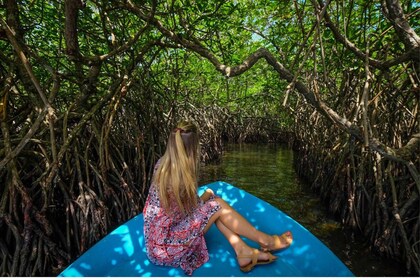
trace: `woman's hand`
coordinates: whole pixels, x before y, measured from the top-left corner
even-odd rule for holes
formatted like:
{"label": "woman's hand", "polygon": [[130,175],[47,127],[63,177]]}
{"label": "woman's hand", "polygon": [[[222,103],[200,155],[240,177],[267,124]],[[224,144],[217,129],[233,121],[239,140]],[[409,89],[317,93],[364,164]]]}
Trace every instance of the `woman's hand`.
{"label": "woman's hand", "polygon": [[206,201],[212,196],[214,195],[214,194],[213,190],[212,190],[208,188],[208,190],[207,188],[203,194],[202,194],[200,198],[205,202]]}

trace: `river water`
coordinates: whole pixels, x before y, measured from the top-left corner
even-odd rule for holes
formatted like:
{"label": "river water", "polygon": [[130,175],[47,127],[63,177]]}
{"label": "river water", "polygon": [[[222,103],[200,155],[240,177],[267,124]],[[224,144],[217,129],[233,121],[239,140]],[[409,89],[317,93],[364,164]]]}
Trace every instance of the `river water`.
{"label": "river water", "polygon": [[369,246],[362,238],[345,229],[332,216],[327,213],[326,208],[315,194],[311,193],[299,179],[293,168],[293,151],[287,148],[278,145],[270,144],[259,145],[255,144],[229,144],[225,148],[221,163],[203,166],[201,170],[200,184],[205,184],[214,181],[225,181],[250,193],[270,203],[290,216],[310,231],[330,248],[356,276],[372,277],[395,276],[407,276],[402,265],[392,260],[381,258],[370,251]]}

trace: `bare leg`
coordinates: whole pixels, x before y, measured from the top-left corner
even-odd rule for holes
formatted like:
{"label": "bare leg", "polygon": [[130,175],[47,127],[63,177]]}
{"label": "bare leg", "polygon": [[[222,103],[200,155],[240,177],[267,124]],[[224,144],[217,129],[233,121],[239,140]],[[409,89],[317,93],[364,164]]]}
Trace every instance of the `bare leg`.
{"label": "bare leg", "polygon": [[[230,205],[220,198],[216,198],[216,200],[222,208],[214,214],[210,219],[208,224],[205,229],[205,233],[209,229],[212,224],[218,222],[217,225],[220,230],[219,222],[223,224],[224,227],[234,234],[236,234],[236,238],[232,237],[234,241],[237,238],[241,239],[240,236],[243,236],[258,243],[262,248],[268,249],[273,248],[274,244],[276,243],[274,237],[263,232],[258,230],[247,221],[243,216],[233,209]],[[225,234],[224,232],[221,233]]]}
{"label": "bare leg", "polygon": [[222,208],[212,216],[205,230],[206,232],[210,226],[217,221],[219,221],[227,228],[232,232],[238,235],[243,236],[258,243],[263,247],[267,247],[273,241],[271,236],[265,233],[258,230],[253,226],[241,215],[222,199],[220,198],[216,198],[216,200]]}
{"label": "bare leg", "polygon": [[[252,253],[254,249],[250,247],[242,240],[240,236],[233,232],[229,229],[219,220],[218,219],[215,223],[217,227],[222,233],[226,238],[231,245],[235,252],[237,256],[241,256],[242,255],[247,256],[252,255]],[[238,258],[238,262],[241,267],[246,265],[251,262],[251,258]],[[264,252],[260,251],[258,258],[258,260],[268,260],[270,255]]]}

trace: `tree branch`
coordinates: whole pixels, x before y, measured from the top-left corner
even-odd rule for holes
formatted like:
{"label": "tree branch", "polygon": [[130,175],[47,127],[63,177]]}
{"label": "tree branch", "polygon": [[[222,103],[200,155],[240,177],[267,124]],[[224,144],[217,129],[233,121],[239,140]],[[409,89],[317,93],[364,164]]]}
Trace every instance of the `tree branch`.
{"label": "tree branch", "polygon": [[65,3],[65,33],[66,51],[70,58],[71,59],[75,59],[80,58],[79,45],[78,41],[77,28],[78,11],[85,6],[81,0],[66,0]]}
{"label": "tree branch", "polygon": [[[228,66],[220,62],[218,58],[201,44],[199,42],[186,39],[165,28],[161,22],[155,18],[152,19],[146,15],[136,6],[129,0],[126,2],[126,8],[134,12],[143,20],[148,20],[154,26],[166,37],[186,48],[197,53],[214,65],[217,70],[227,77],[232,77],[240,75],[251,68],[261,59],[265,59],[268,64],[272,66],[279,75],[281,79],[291,82],[295,80],[295,88],[299,93],[303,95],[306,101],[340,128],[363,143],[364,138],[361,129],[346,118],[341,116],[320,99],[316,97],[314,93],[303,83],[295,78],[295,76],[278,61],[271,52],[264,48],[261,48],[246,58],[243,63],[235,66]],[[369,148],[377,152],[383,156],[389,159],[406,164],[408,164],[408,161],[398,156],[398,151],[383,144],[377,139],[371,138],[369,144]],[[363,58],[368,59],[364,53]],[[416,136],[413,141],[416,142]],[[409,143],[413,143],[410,139]],[[404,147],[399,149],[406,149]]]}
{"label": "tree branch", "polygon": [[[369,63],[369,65],[378,69],[385,70],[391,67],[413,59],[414,60],[420,60],[420,53],[419,44],[410,48],[403,54],[399,56],[389,60],[385,61],[381,61],[370,57],[365,53],[361,50],[353,43],[347,38],[343,36],[337,27],[332,21],[327,12],[323,15],[326,22],[327,27],[331,30],[333,34],[335,39],[341,43],[348,49],[352,52],[359,58],[364,61],[367,59]],[[318,0],[321,6],[323,5],[322,0]]]}
{"label": "tree branch", "polygon": [[[398,0],[386,0],[386,11],[387,11],[386,15],[389,19],[395,30],[397,35],[404,43],[407,50],[414,49],[418,49],[420,45],[420,38],[413,29],[412,29],[407,20],[400,3]],[[419,58],[419,53],[417,53],[417,58]]]}

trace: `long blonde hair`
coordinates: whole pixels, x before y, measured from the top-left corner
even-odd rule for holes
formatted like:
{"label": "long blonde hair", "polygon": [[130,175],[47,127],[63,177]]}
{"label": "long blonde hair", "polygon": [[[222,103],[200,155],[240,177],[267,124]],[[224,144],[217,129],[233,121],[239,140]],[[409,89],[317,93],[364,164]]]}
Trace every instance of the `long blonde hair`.
{"label": "long blonde hair", "polygon": [[[169,136],[165,153],[162,158],[155,175],[154,181],[158,188],[161,205],[166,209],[170,208],[170,202],[169,195],[173,195],[180,209],[184,214],[191,213],[192,209],[197,205],[197,181],[199,165],[200,148],[198,131],[197,126],[188,121],[184,121],[178,124],[176,128],[172,130]],[[169,194],[169,190],[173,191]]]}

